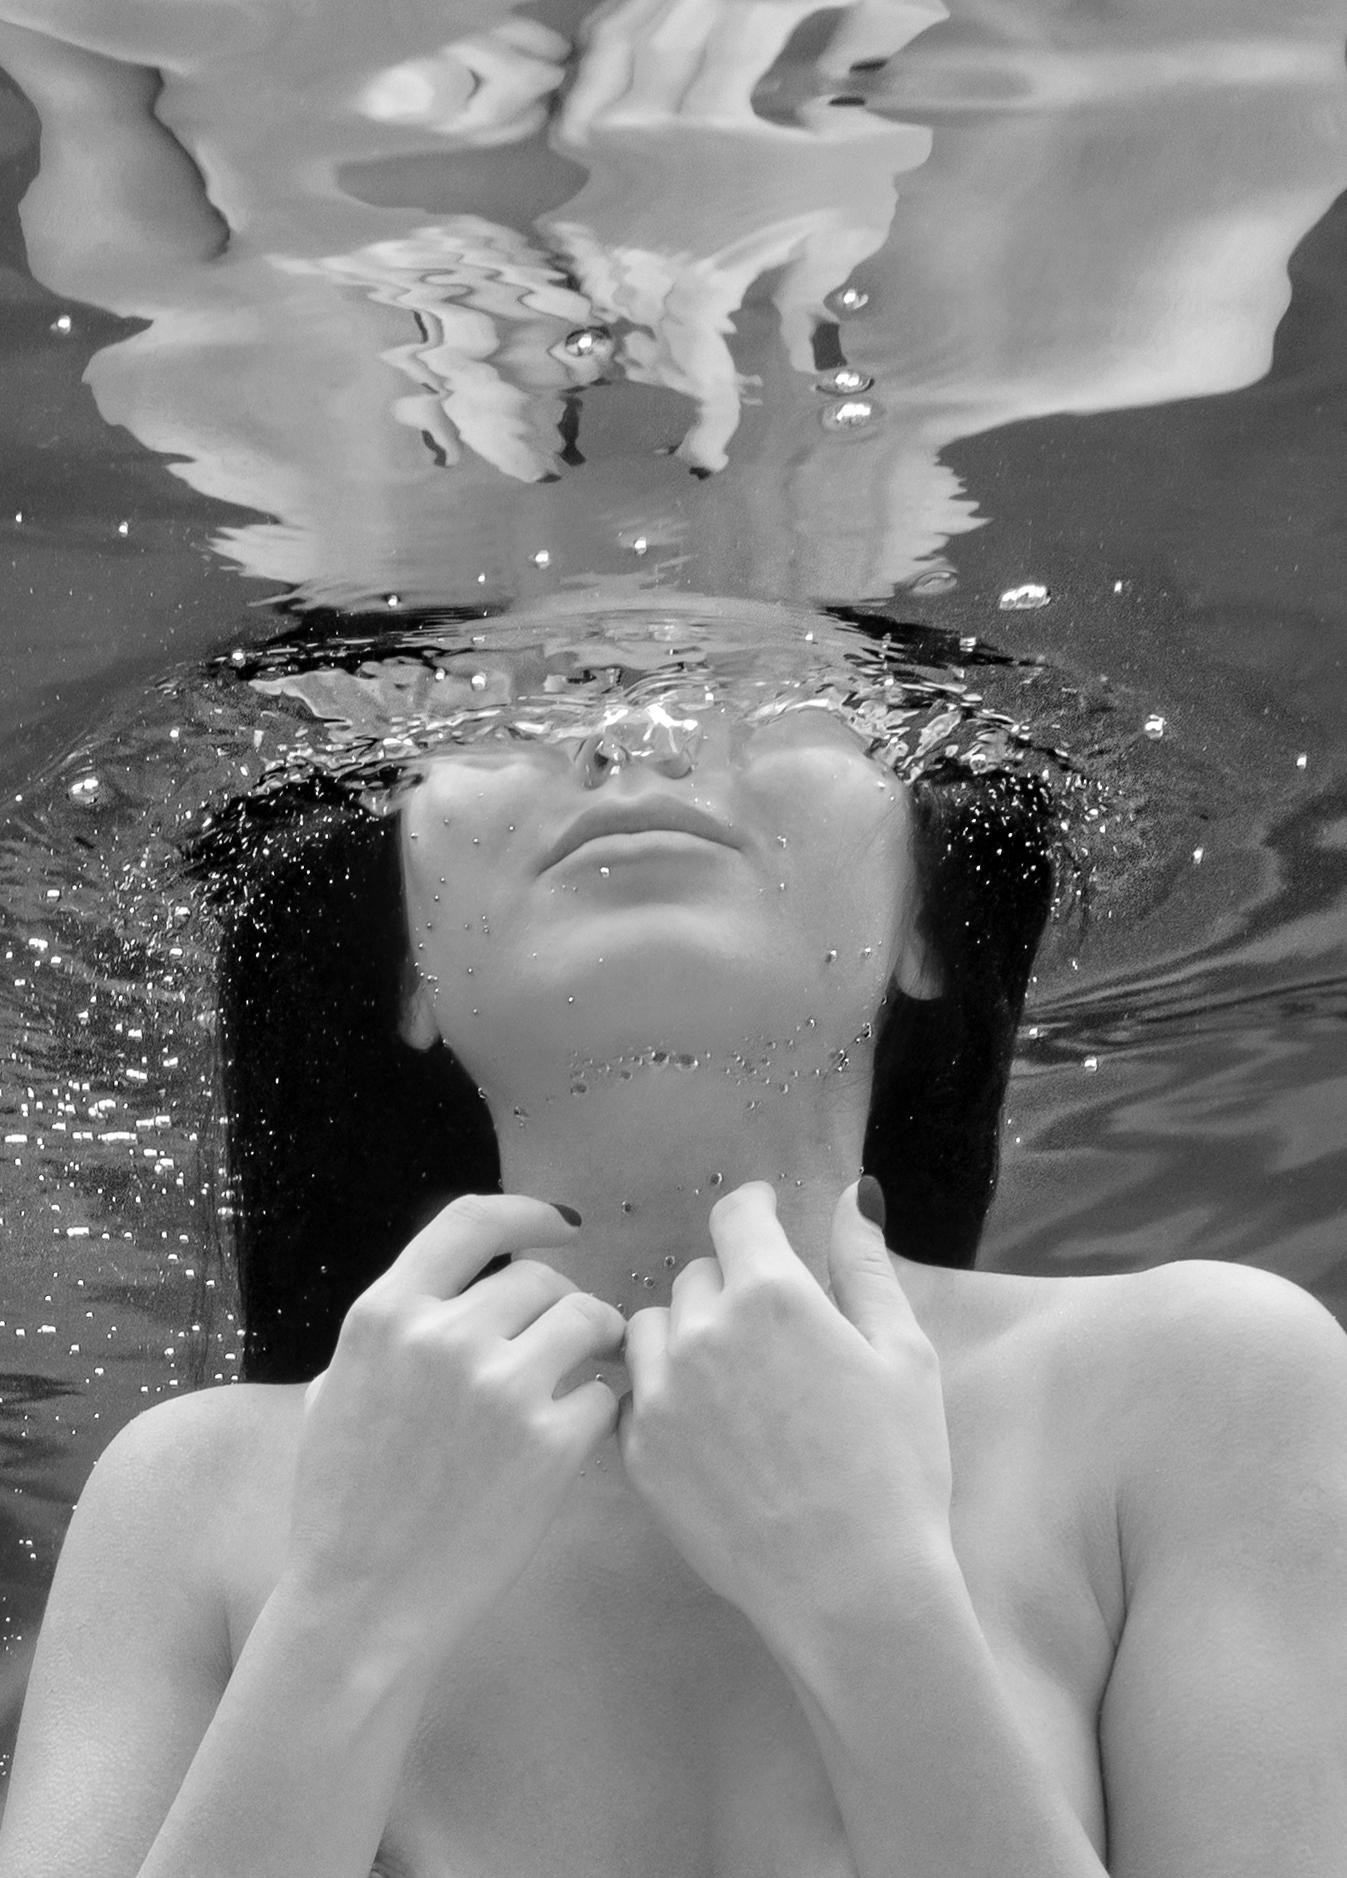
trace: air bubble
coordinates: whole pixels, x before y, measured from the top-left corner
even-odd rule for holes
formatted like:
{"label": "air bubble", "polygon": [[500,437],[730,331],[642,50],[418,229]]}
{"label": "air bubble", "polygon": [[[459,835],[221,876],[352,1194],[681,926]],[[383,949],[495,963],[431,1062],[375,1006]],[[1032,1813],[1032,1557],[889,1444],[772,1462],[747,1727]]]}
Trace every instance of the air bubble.
{"label": "air bubble", "polygon": [[723,1174],[719,1172],[715,1172],[709,1178],[708,1185],[712,1188],[719,1188],[723,1183]]}
{"label": "air bubble", "polygon": [[825,431],[835,434],[850,434],[867,427],[879,414],[879,405],[867,398],[851,398],[825,408],[820,414],[820,422]]}
{"label": "air bubble", "polygon": [[676,1264],[676,1255],[669,1254],[664,1257],[663,1264],[666,1269],[673,1269]]}
{"label": "air bubble", "polygon": [[875,382],[872,377],[853,367],[841,365],[816,382],[815,389],[829,395],[853,396],[869,391]]}
{"label": "air bubble", "polygon": [[604,362],[612,357],[614,349],[613,334],[604,326],[593,326],[574,330],[568,334],[562,343],[562,349],[570,357],[578,360]]}
{"label": "air bubble", "polygon": [[1027,582],[1002,592],[998,600],[998,608],[1004,611],[1033,610],[1049,605],[1051,596],[1046,586],[1033,582]]}
{"label": "air bubble", "polygon": [[623,1200],[621,1203],[621,1209],[624,1214],[629,1215],[633,1213],[634,1209],[633,1203],[629,1200]]}
{"label": "air bubble", "polygon": [[836,961],[838,954],[836,949],[830,948],[824,953],[824,963],[830,964]]}

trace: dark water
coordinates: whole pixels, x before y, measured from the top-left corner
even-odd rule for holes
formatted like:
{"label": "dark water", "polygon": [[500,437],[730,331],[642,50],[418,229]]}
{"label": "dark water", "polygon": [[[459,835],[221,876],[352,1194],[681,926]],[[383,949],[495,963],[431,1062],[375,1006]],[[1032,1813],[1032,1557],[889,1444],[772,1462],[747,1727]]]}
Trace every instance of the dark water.
{"label": "dark water", "polygon": [[[771,22],[703,4],[664,7],[680,51],[651,66],[620,9],[578,54],[579,4],[542,12],[556,41],[486,7],[471,30],[507,32],[506,86],[469,125],[461,64],[441,58],[442,8],[104,7],[93,32],[73,6],[8,3],[0,42],[0,326],[0,631],[3,635],[0,1046],[4,1498],[0,1506],[0,1616],[16,1688],[71,1503],[102,1444],[147,1401],[233,1373],[238,1354],[230,1279],[218,1257],[208,920],[175,869],[178,839],[205,802],[255,784],[295,721],[229,671],[227,654],[321,616],[325,632],[399,630],[429,610],[700,593],[848,609],[919,628],[950,685],[980,686],[1096,789],[1093,915],[1056,931],[1030,1001],[985,1263],[1030,1272],[1131,1269],[1179,1257],[1239,1259],[1286,1274],[1347,1313],[1347,916],[1347,532],[1347,97],[1342,24],[1331,6],[1169,8],[786,11]],[[1044,604],[1001,603],[1032,582]]]}

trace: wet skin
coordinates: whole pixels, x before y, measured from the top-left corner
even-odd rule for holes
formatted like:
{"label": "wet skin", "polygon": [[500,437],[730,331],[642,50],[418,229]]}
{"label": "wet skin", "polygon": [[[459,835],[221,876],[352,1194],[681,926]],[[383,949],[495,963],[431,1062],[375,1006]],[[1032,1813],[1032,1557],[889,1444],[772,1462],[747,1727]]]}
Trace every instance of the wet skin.
{"label": "wet skin", "polygon": [[[1347,1490],[1336,1431],[1347,1424],[1347,1369],[1333,1320],[1296,1288],[1240,1267],[1184,1264],[1134,1275],[1046,1280],[918,1266],[890,1255],[855,1200],[874,1024],[891,972],[916,996],[938,989],[913,900],[907,798],[834,718],[802,710],[749,740],[712,721],[690,768],[679,753],[595,769],[595,751],[464,754],[433,764],[402,810],[413,982],[402,1024],[416,1046],[450,1042],[481,1081],[498,1123],[505,1194],[447,1208],[354,1307],[319,1387],[217,1390],[151,1411],[112,1445],[71,1528],[37,1662],[0,1859],[2,1878],[99,1870],[128,1878],[362,1878],[374,1858],[399,1878],[938,1878],[1156,1878],[1269,1870],[1295,1818],[1303,1878],[1328,1878],[1342,1840],[1337,1771],[1347,1730],[1347,1642],[1336,1562],[1347,1535]],[[708,832],[599,829],[579,818],[647,813],[712,818]],[[766,1077],[725,1059],[726,1040],[766,1052]],[[592,1059],[583,1097],[571,1092],[577,1051]],[[464,1289],[495,1252],[511,1267]],[[1266,1772],[1240,1758],[1253,1726]],[[532,1195],[578,1208],[578,1229]]]}

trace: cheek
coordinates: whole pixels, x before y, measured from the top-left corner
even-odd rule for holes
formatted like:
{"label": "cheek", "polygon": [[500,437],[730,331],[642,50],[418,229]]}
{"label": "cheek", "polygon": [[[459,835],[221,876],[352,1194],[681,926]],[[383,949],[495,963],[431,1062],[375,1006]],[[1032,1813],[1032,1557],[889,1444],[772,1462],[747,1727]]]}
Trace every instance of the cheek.
{"label": "cheek", "polygon": [[510,926],[525,836],[527,805],[507,775],[466,769],[464,773],[433,775],[418,787],[404,807],[401,844],[405,901],[413,956],[424,979],[450,984],[480,973],[496,935]]}
{"label": "cheek", "polygon": [[885,947],[897,936],[909,897],[911,829],[909,804],[905,788],[871,763],[848,753],[817,749],[766,764],[754,781],[762,821],[780,851],[780,871],[801,915],[809,907],[852,928],[865,927],[868,943]]}

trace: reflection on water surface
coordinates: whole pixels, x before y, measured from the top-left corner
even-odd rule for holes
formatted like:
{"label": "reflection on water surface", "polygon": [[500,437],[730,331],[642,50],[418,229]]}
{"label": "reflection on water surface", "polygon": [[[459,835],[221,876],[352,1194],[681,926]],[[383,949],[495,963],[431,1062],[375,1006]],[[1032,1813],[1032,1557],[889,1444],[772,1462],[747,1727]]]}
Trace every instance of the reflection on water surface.
{"label": "reflection on water surface", "polygon": [[1344,1008],[1342,562],[1335,494],[1344,394],[1344,29],[1329,4],[1114,7],[620,0],[614,6],[262,5],[1,0],[3,251],[5,634],[22,724],[5,775],[0,1194],[9,1255],[0,1331],[7,1470],[4,1633],[29,1638],[69,1504],[103,1440],[145,1401],[237,1366],[234,1299],[208,1223],[222,1218],[211,1055],[210,924],[180,857],[205,816],[315,766],[377,792],[428,751],[474,735],[580,736],[636,707],[770,712],[823,700],[900,769],[1006,763],[1050,774],[1093,912],[1063,919],[1045,958],[1007,1118],[1007,1171],[985,1256],[1010,1269],[1116,1268],[1195,1254],[1266,1262],[1342,1304],[1341,1022]]}

